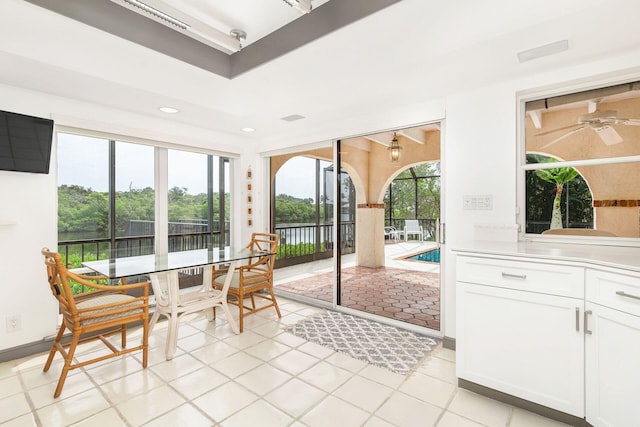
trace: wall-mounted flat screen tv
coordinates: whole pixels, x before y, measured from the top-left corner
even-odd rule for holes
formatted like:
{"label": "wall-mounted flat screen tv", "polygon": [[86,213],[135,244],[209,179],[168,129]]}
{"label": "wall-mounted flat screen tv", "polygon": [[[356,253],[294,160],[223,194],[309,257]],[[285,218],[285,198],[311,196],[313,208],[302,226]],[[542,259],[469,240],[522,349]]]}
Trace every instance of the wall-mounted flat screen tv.
{"label": "wall-mounted flat screen tv", "polygon": [[53,130],[53,120],[25,115],[0,110],[0,170],[49,174]]}

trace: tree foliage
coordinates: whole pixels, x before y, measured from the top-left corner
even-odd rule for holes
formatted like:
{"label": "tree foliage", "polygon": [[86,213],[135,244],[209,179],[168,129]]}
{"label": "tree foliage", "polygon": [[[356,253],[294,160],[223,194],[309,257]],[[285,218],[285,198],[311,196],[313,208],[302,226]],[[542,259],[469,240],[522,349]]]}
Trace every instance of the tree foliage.
{"label": "tree foliage", "polygon": [[[573,177],[564,183],[559,205],[565,207],[563,218],[566,227],[581,227],[590,228],[593,224],[592,196],[587,184],[578,171],[573,168],[550,168],[551,173],[543,173],[541,177],[538,171],[526,171],[526,233],[539,233],[550,228],[557,189],[557,183]],[[527,154],[527,163],[538,163],[547,162],[550,157],[538,154]],[[552,172],[556,169],[570,169],[574,171],[562,171]]]}
{"label": "tree foliage", "polygon": [[[72,235],[76,238],[108,237],[109,232],[109,196],[107,192],[99,192],[77,185],[61,185],[58,189],[58,227],[60,235]],[[115,220],[117,236],[127,236],[131,221],[148,221],[153,222],[155,218],[155,192],[152,188],[148,187],[143,189],[132,189],[116,192],[116,215]],[[207,194],[203,193],[194,195],[187,193],[186,188],[174,187],[169,190],[168,195],[169,222],[176,222],[188,220],[207,220],[208,213]],[[220,216],[219,207],[219,193],[214,193],[212,198],[213,216],[214,222],[219,220]],[[230,198],[227,194],[225,198],[225,217],[229,219],[230,203]]]}

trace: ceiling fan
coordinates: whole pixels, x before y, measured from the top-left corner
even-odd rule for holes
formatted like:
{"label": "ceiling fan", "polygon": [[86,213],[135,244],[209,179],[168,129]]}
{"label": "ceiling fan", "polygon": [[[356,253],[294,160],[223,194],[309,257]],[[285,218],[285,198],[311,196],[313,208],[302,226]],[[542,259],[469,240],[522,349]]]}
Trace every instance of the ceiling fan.
{"label": "ceiling fan", "polygon": [[541,148],[546,148],[572,135],[587,129],[593,130],[601,139],[606,145],[613,145],[622,142],[622,138],[613,126],[616,125],[627,125],[640,126],[640,119],[622,118],[618,118],[617,111],[611,111],[599,110],[598,107],[600,100],[589,101],[589,113],[580,115],[576,124],[559,128],[538,134],[535,136],[542,136],[564,130],[568,130],[568,132],[546,144]]}

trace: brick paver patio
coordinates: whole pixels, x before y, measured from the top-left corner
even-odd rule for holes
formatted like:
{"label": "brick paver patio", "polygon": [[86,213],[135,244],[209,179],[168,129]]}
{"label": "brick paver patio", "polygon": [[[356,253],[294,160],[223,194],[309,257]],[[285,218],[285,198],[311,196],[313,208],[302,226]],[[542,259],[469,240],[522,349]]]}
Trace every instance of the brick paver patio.
{"label": "brick paver patio", "polygon": [[[370,268],[357,266],[342,269],[341,284],[342,291],[341,302],[342,306],[431,328],[436,330],[440,330],[440,300],[439,273],[425,272],[386,267]],[[277,289],[299,294],[319,300],[332,302],[332,295],[333,273],[329,272],[277,285]]]}

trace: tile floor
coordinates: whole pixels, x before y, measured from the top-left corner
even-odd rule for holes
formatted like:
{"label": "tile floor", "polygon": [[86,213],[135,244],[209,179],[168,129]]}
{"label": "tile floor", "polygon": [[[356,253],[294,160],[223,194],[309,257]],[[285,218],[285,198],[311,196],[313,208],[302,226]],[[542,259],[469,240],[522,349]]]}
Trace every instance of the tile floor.
{"label": "tile floor", "polygon": [[[342,287],[341,304],[346,307],[430,328],[436,330],[440,330],[440,277],[439,273],[385,267],[371,268],[355,266],[342,269],[341,282]],[[299,294],[322,301],[331,302],[333,298],[333,272],[323,273],[277,285],[277,289]]]}
{"label": "tile floor", "polygon": [[[562,424],[456,387],[454,352],[437,346],[412,374],[405,376],[375,367],[298,338],[284,331],[287,326],[317,313],[322,309],[279,298],[283,317],[279,320],[270,309],[246,318],[245,333],[234,335],[222,315],[214,322],[208,322],[204,316],[196,316],[180,326],[177,356],[169,362],[164,357],[165,323],[160,323],[150,337],[150,356],[148,369],[142,370],[139,353],[72,371],[58,400],[52,397],[61,366],[59,354],[49,373],[42,373],[46,353],[0,364],[0,425],[5,426],[231,426],[342,426],[402,426],[441,427],[506,426],[511,427],[558,426]],[[78,357],[99,351],[93,344],[85,344]]]}

